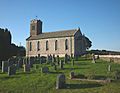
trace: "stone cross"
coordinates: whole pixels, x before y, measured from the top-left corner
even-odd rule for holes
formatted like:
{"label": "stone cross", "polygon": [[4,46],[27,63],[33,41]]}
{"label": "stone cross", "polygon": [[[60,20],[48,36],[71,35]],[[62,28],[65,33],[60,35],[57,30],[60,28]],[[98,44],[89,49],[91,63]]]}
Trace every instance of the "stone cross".
{"label": "stone cross", "polygon": [[66,84],[66,79],[64,74],[61,74],[57,76],[56,87],[56,89],[60,89],[65,88]]}

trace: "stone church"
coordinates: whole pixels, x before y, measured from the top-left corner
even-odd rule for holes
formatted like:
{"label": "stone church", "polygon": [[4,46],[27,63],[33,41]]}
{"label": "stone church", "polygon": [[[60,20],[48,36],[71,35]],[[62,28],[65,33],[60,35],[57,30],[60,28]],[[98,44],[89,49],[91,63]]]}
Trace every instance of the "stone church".
{"label": "stone church", "polygon": [[65,54],[69,55],[69,56],[73,55],[74,56],[78,56],[84,53],[85,53],[86,48],[85,47],[84,37],[81,32],[79,28],[77,29],[66,30],[53,32],[47,32],[47,33],[42,31],[42,22],[41,20],[33,19],[32,21],[31,19],[30,28],[30,35],[26,40],[26,55],[27,57],[36,56],[46,56],[51,54],[52,55],[56,55],[54,56],[59,55],[61,57],[65,56]]}

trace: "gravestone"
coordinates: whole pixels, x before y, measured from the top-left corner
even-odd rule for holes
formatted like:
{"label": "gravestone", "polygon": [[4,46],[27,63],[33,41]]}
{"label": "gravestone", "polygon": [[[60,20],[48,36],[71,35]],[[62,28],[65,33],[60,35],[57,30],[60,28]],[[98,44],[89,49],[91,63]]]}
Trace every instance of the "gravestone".
{"label": "gravestone", "polygon": [[16,66],[14,65],[12,65],[8,67],[8,74],[9,76],[17,74],[16,73]]}
{"label": "gravestone", "polygon": [[57,70],[57,65],[55,63],[54,68],[54,70]]}
{"label": "gravestone", "polygon": [[60,69],[63,69],[64,63],[63,65],[63,60],[60,60]]}
{"label": "gravestone", "polygon": [[29,63],[30,67],[33,67],[33,62],[34,62],[33,58],[30,57],[29,59]]}
{"label": "gravestone", "polygon": [[110,73],[111,69],[111,65],[108,65],[108,70]]}
{"label": "gravestone", "polygon": [[19,59],[18,60],[18,65],[21,69],[23,65],[23,59],[21,58]]}
{"label": "gravestone", "polygon": [[74,66],[74,59],[72,59],[72,66]]}
{"label": "gravestone", "polygon": [[14,64],[15,60],[14,58],[9,58],[8,61],[8,65],[10,66]]}
{"label": "gravestone", "polygon": [[57,65],[59,65],[60,59],[59,60],[59,55],[57,55],[57,60],[56,58]]}
{"label": "gravestone", "polygon": [[30,65],[29,64],[25,64],[23,65],[24,69],[24,72],[30,72]]}
{"label": "gravestone", "polygon": [[74,72],[70,72],[70,79],[73,79],[75,75],[74,76]]}
{"label": "gravestone", "polygon": [[60,89],[65,88],[66,84],[66,80],[65,82],[66,79],[64,74],[61,74],[57,76],[56,87],[56,89]]}
{"label": "gravestone", "polygon": [[8,68],[9,64],[8,61],[2,61],[2,72],[5,73],[3,72],[8,72]]}
{"label": "gravestone", "polygon": [[96,63],[95,59],[95,55],[93,53],[92,55],[92,63]]}
{"label": "gravestone", "polygon": [[49,73],[49,68],[47,67],[42,67],[41,70],[42,73]]}
{"label": "gravestone", "polygon": [[55,55],[53,55],[52,59],[52,63],[55,63],[56,61]]}
{"label": "gravestone", "polygon": [[66,53],[64,59],[64,63],[65,65],[68,61],[68,57],[67,59],[68,55]]}

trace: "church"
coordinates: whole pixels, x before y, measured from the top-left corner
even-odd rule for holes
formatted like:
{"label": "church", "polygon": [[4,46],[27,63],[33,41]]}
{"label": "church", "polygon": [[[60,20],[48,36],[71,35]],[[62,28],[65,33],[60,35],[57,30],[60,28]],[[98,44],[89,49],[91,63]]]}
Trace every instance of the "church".
{"label": "church", "polygon": [[81,32],[80,28],[75,29],[65,30],[53,32],[43,32],[42,29],[42,21],[37,19],[33,19],[32,21],[31,19],[30,26],[30,35],[26,40],[26,56],[29,57],[36,56],[40,56],[55,55],[55,56],[59,55],[61,57],[65,56],[65,54],[69,55],[70,56],[78,56],[84,53],[85,53],[86,49],[85,46],[85,42],[83,41],[85,41],[84,37]]}

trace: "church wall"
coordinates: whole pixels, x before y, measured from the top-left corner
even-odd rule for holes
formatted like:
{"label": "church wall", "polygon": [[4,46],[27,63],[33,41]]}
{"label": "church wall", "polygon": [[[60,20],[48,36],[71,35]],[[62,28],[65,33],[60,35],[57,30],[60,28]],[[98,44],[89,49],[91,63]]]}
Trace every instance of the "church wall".
{"label": "church wall", "polygon": [[[65,54],[67,54],[71,56],[71,52],[74,56],[74,37],[63,37],[61,38],[52,38],[46,39],[34,40],[30,40],[26,42],[27,51],[26,52],[26,56],[38,56],[39,53],[41,57],[42,56],[46,56],[50,54],[53,55],[54,54],[55,55],[59,55],[61,57],[65,56]],[[65,40],[68,39],[68,48],[69,49],[65,50]],[[37,44],[38,40],[40,43],[40,49],[41,50],[37,51]],[[32,51],[29,51],[29,43],[32,42]],[[58,43],[57,45],[58,47],[56,51],[55,49],[55,43],[56,39]],[[48,48],[50,49],[46,50],[46,41],[48,41]]]}

